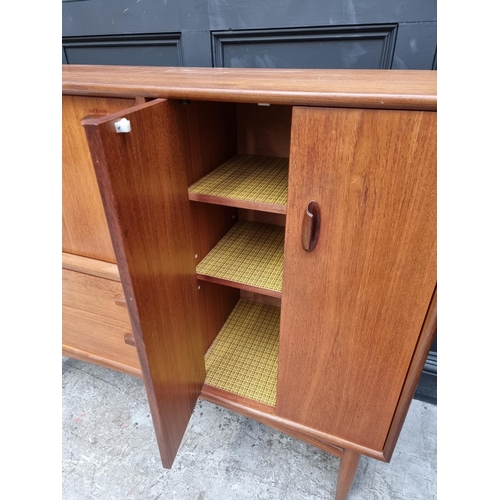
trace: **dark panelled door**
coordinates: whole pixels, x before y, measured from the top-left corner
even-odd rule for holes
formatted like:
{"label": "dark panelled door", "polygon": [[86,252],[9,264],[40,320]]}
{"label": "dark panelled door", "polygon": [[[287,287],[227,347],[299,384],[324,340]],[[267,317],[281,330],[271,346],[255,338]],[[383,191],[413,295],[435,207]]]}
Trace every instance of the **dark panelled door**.
{"label": "dark panelled door", "polygon": [[[204,352],[197,305],[194,253],[192,247],[186,177],[185,172],[187,143],[179,110],[179,102],[157,100],[104,117],[83,120],[111,235],[127,303],[162,460],[164,467],[171,467],[203,383],[205,375]],[[118,133],[115,126],[122,118],[130,123],[130,132]],[[125,121],[120,130],[128,128]]]}

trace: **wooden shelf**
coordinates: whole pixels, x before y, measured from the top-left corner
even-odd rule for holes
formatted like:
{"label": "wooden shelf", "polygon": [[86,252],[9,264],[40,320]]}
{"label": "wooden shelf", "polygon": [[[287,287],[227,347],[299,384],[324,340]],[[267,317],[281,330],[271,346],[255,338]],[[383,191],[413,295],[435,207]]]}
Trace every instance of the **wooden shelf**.
{"label": "wooden shelf", "polygon": [[289,159],[270,156],[240,154],[232,158],[191,186],[188,191],[190,200],[195,201],[263,211],[275,213],[286,214]]}
{"label": "wooden shelf", "polygon": [[220,332],[205,355],[206,376],[205,385],[213,387],[272,406],[276,405],[276,395],[278,360],[280,309],[276,307],[244,300],[239,300]]}
{"label": "wooden shelf", "polygon": [[198,265],[196,269],[198,279],[212,282],[274,297],[281,297],[284,247],[284,227],[266,224],[239,220]]}

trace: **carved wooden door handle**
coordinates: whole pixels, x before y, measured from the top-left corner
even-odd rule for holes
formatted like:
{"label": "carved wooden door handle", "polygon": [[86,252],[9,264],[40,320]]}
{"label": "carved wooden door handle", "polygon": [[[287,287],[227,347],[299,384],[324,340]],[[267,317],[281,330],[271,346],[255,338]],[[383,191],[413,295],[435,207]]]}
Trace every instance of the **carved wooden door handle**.
{"label": "carved wooden door handle", "polygon": [[320,230],[320,211],[318,203],[315,201],[310,201],[305,210],[302,226],[302,245],[305,251],[310,252],[314,249],[318,241]]}

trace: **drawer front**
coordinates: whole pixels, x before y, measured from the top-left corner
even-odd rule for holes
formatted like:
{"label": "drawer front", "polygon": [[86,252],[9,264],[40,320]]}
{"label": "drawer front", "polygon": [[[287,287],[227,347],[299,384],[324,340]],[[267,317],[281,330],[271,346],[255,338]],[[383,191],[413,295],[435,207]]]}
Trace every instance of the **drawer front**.
{"label": "drawer front", "polygon": [[135,347],[128,345],[124,342],[124,335],[132,330],[126,308],[115,303],[116,298],[124,296],[121,283],[81,273],[63,269],[63,306],[62,311],[63,327],[62,336],[64,353],[70,356],[89,361],[136,375],[140,375],[140,365]]}

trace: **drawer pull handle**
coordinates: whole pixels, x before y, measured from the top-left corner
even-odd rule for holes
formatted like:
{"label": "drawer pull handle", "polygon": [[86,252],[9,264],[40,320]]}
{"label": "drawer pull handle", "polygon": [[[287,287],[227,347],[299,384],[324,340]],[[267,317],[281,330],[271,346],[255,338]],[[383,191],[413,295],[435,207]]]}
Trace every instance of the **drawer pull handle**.
{"label": "drawer pull handle", "polygon": [[315,201],[310,201],[305,210],[302,226],[302,246],[305,251],[310,252],[314,249],[318,241],[320,230],[320,211],[318,203]]}
{"label": "drawer pull handle", "polygon": [[115,304],[119,306],[126,307],[127,307],[127,305],[125,297],[117,294],[116,296],[115,294]]}
{"label": "drawer pull handle", "polygon": [[126,332],[124,335],[124,342],[127,344],[135,347],[135,340],[132,332]]}

